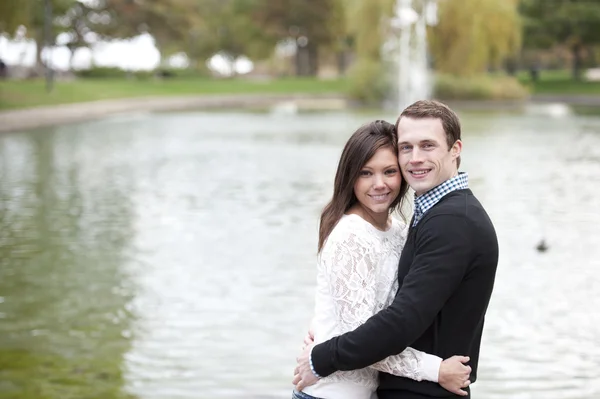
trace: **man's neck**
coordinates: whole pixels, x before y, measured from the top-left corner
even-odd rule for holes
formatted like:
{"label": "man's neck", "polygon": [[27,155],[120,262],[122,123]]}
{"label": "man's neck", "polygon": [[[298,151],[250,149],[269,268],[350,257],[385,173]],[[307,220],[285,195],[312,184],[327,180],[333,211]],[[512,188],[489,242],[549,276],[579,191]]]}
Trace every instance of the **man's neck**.
{"label": "man's neck", "polygon": [[419,197],[428,193],[434,190],[442,184],[458,176],[459,174],[458,170],[456,170],[453,175],[452,175],[448,178],[425,192],[424,192],[420,194],[415,192],[415,197]]}

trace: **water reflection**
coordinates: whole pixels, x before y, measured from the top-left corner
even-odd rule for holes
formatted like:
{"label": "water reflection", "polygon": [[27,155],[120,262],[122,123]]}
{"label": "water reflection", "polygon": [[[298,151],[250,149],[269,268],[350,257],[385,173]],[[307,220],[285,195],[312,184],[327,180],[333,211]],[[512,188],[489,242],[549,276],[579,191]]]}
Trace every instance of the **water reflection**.
{"label": "water reflection", "polygon": [[[0,360],[0,398],[24,397],[32,380],[51,397],[79,397],[104,390],[106,398],[134,397],[148,399],[215,397],[287,397],[294,359],[312,311],[318,212],[329,197],[334,170],[344,141],[359,124],[378,118],[394,119],[393,115],[335,113],[291,115],[229,112],[217,113],[197,112],[120,117],[47,131],[0,137],[1,197]],[[600,339],[599,263],[600,215],[596,210],[600,173],[600,117],[572,116],[562,118],[498,113],[464,115],[465,144],[464,169],[470,172],[472,187],[495,221],[502,250],[497,283],[489,313],[482,351],[480,378],[473,391],[482,398],[586,398],[600,395]],[[542,237],[550,245],[548,252],[538,253],[534,248]],[[21,366],[15,359],[32,359]]]}
{"label": "water reflection", "polygon": [[129,318],[127,307],[132,291],[127,287],[128,279],[119,269],[124,256],[122,252],[128,238],[130,211],[121,187],[112,183],[98,191],[85,184],[85,173],[73,156],[73,148],[67,136],[49,131],[3,137],[0,143],[1,170],[0,218],[2,227],[0,233],[0,294],[2,298],[0,306],[0,398],[80,398],[93,393],[103,397],[124,398],[121,365],[123,353],[128,350]]}

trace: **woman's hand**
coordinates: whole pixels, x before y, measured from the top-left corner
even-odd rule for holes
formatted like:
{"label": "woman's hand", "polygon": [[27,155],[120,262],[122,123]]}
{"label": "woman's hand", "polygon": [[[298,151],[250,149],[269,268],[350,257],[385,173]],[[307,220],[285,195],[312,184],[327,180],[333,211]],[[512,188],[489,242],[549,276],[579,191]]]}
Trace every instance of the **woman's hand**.
{"label": "woman's hand", "polygon": [[307,347],[314,344],[314,334],[312,326],[312,322],[311,324],[311,328],[310,326],[307,334],[305,337],[303,342],[304,344],[302,347],[302,352]]}
{"label": "woman's hand", "polygon": [[471,359],[469,357],[461,356],[453,356],[441,362],[438,379],[438,383],[447,390],[457,395],[464,396],[469,394],[461,388],[467,388],[470,384],[469,378],[471,371],[471,367],[465,364]]}

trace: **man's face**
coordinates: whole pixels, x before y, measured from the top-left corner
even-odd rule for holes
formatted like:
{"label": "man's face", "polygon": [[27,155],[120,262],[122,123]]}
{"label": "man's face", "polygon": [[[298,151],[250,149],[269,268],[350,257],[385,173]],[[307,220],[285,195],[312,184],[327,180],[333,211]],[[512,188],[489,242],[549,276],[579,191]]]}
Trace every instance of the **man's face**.
{"label": "man's face", "polygon": [[429,118],[425,119],[417,119],[402,117],[398,125],[398,157],[400,166],[404,176],[408,183],[417,195],[421,195],[458,174],[456,160],[460,154],[462,147],[460,140],[456,141],[450,149],[447,144],[445,133],[440,119]]}

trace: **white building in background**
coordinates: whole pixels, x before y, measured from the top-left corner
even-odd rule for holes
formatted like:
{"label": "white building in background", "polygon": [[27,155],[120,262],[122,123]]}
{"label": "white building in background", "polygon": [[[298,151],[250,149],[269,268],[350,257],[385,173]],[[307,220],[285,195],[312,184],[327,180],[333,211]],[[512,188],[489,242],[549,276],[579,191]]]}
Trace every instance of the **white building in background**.
{"label": "white building in background", "polygon": [[[154,43],[153,37],[146,33],[128,40],[119,40],[108,42],[99,41],[88,48],[77,49],[73,58],[73,68],[78,69],[87,69],[93,65],[107,67],[117,67],[128,70],[152,70],[160,65],[160,54]],[[35,65],[36,49],[35,41],[23,38],[12,40],[0,35],[0,58],[9,66],[23,66],[30,67]],[[42,55],[46,60],[48,50],[52,66],[56,69],[63,70],[70,70],[71,53],[65,45],[59,45],[45,51]],[[217,54],[207,62],[208,67],[215,72],[227,75],[231,74],[231,65],[225,58]],[[175,68],[184,68],[188,66],[188,58],[183,52],[170,57],[167,61],[168,66]],[[242,57],[233,65],[238,75],[250,72],[253,68],[253,64],[248,58]],[[60,36],[56,39],[59,44],[66,39]]]}

